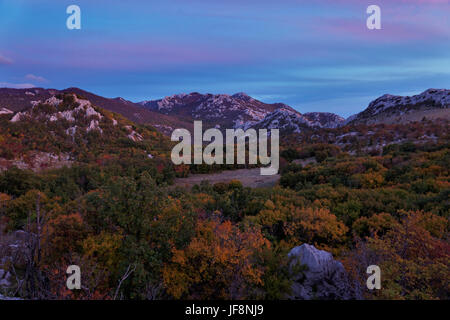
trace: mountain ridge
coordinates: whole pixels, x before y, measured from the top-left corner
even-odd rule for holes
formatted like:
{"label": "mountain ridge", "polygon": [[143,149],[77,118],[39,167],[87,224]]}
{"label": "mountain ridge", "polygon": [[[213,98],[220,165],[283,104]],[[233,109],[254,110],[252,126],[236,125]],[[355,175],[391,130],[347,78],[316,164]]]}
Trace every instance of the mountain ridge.
{"label": "mountain ridge", "polygon": [[[274,119],[281,116],[285,124],[282,129],[286,132],[299,132],[301,127],[320,127],[333,128],[337,127],[343,123],[345,119],[336,114],[325,112],[311,112],[303,114],[288,105],[281,103],[264,103],[254,98],[243,92],[236,93],[232,95],[226,94],[216,94],[192,92],[188,94],[184,93],[165,97],[161,99],[137,102],[144,107],[163,114],[170,115],[178,115],[191,120],[203,120],[209,125],[218,128],[241,128],[246,129],[254,127],[261,127],[263,123],[267,123],[267,128],[276,127],[273,125],[282,119]],[[290,113],[292,122],[288,125],[286,115]]]}
{"label": "mountain ridge", "polygon": [[203,94],[196,92],[192,92],[188,94],[183,93],[165,97],[157,100],[150,100],[139,102],[143,107],[162,114],[174,116],[175,115],[180,116],[191,121],[198,120],[202,120],[210,125],[219,127],[234,128],[242,127],[247,123],[255,123],[263,118],[268,114],[281,107],[289,108],[295,110],[288,106],[280,103],[270,104],[259,101],[242,92],[231,95],[227,94],[213,94],[209,93]]}
{"label": "mountain ridge", "polygon": [[0,88],[0,115],[20,112],[29,108],[58,94],[73,93],[86,98],[95,105],[107,110],[118,113],[136,123],[149,124],[166,135],[170,135],[175,128],[185,128],[191,131],[194,120],[202,120],[206,126],[220,128],[258,128],[263,127],[274,128],[278,125],[285,133],[296,133],[308,128],[335,128],[347,125],[408,122],[419,121],[424,117],[428,119],[440,118],[449,119],[450,90],[444,89],[428,89],[418,95],[408,96],[400,96],[385,94],[369,103],[368,107],[360,112],[345,119],[337,114],[326,112],[310,112],[302,113],[283,103],[266,103],[258,100],[243,92],[232,94],[217,94],[192,92],[176,94],[155,100],[146,100],[136,103],[120,97],[106,98],[75,87],[61,90],[38,88],[18,89]]}
{"label": "mountain ridge", "polygon": [[450,119],[450,90],[446,89],[428,89],[419,94],[411,96],[402,96],[385,94],[369,103],[368,107],[359,113],[351,116],[346,120],[345,124],[362,124],[391,123],[419,121],[424,117],[433,119],[436,118],[443,118]]}

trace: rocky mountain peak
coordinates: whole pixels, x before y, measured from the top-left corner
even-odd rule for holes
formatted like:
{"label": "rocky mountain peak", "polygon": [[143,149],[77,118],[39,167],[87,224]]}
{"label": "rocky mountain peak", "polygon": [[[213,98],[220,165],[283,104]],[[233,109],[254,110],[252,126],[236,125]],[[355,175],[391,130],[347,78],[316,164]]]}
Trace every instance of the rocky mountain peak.
{"label": "rocky mountain peak", "polygon": [[254,99],[250,96],[243,92],[238,92],[240,93],[236,93],[232,95],[233,98],[240,99],[246,101],[252,101],[256,100]]}
{"label": "rocky mountain peak", "polygon": [[346,123],[350,123],[354,124],[361,123],[369,124],[376,123],[392,123],[416,121],[420,121],[423,117],[430,118],[450,118],[450,90],[444,89],[429,89],[419,94],[411,96],[401,96],[385,94],[371,102],[365,110],[347,119]]}
{"label": "rocky mountain peak", "polygon": [[202,120],[212,126],[218,126],[231,128],[236,127],[240,127],[248,123],[254,123],[264,118],[265,116],[279,107],[277,104],[266,104],[251,97],[244,93],[237,93],[233,95],[223,94],[201,94],[197,92],[193,92],[189,94],[178,94],[166,97],[158,100],[145,101],[138,103],[148,109],[159,112],[166,115],[169,115],[192,121],[197,120]]}
{"label": "rocky mountain peak", "polygon": [[335,114],[318,112],[301,114],[301,113],[291,108],[280,107],[273,112],[265,116],[265,118],[253,124],[248,125],[245,127],[266,128],[270,129],[275,128],[280,129],[282,133],[300,133],[303,129],[316,127],[325,128],[335,128],[341,126],[345,119]]}
{"label": "rocky mountain peak", "polygon": [[326,128],[336,128],[344,124],[346,119],[336,114],[327,112],[307,112],[309,113],[304,113],[303,116],[310,121],[313,126],[316,126]]}

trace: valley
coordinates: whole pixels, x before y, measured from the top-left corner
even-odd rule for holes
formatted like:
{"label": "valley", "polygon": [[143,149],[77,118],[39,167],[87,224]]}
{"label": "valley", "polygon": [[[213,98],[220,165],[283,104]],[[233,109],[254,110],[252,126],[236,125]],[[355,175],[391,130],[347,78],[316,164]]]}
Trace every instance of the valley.
{"label": "valley", "polygon": [[261,188],[272,187],[276,185],[280,177],[280,174],[273,175],[261,176],[259,168],[254,168],[250,169],[243,169],[229,170],[218,173],[206,174],[192,174],[188,177],[175,179],[174,184],[176,186],[191,188],[195,185],[200,185],[203,181],[203,183],[207,182],[211,184],[222,183],[228,183],[234,180],[240,181],[244,187]]}
{"label": "valley", "polygon": [[[448,90],[429,89],[414,97],[381,96],[360,113],[346,119],[331,113],[301,113],[284,104],[265,104],[242,93],[231,95],[179,94],[159,100],[134,103],[121,98],[105,98],[74,87],[63,90],[32,88],[28,89],[0,89],[0,227],[0,299],[118,299],[146,299],[348,299],[448,299],[449,287],[440,280],[449,276],[449,176],[450,148]],[[177,143],[169,139],[174,127],[193,131],[193,120],[203,120],[205,129],[280,129],[279,173],[275,175],[261,176],[260,164],[209,165],[205,164],[173,164],[170,152]],[[383,288],[376,292],[364,289],[367,263],[379,265],[383,273]],[[78,291],[65,291],[66,268],[73,264],[81,266],[84,288]],[[292,259],[298,259],[309,268],[302,281],[291,266]],[[405,269],[410,270],[407,277],[399,277]],[[117,286],[125,274],[130,278]]]}

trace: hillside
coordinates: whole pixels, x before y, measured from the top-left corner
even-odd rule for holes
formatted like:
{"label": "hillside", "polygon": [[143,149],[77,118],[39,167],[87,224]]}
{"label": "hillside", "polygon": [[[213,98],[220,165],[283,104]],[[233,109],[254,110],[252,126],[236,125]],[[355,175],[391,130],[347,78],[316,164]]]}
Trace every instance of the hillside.
{"label": "hillside", "polygon": [[25,169],[39,170],[52,167],[70,166],[73,162],[83,162],[87,163],[104,159],[123,157],[129,155],[144,158],[152,158],[157,155],[167,153],[169,149],[168,140],[153,128],[149,126],[140,126],[121,116],[94,105],[91,101],[74,94],[64,94],[58,93],[42,102],[31,102],[33,107],[14,113],[8,112],[0,115],[0,170],[13,166]]}
{"label": "hillside", "polygon": [[268,114],[262,119],[256,123],[252,123],[244,127],[245,128],[252,127],[258,129],[262,129],[264,128],[269,129],[276,128],[280,129],[280,133],[284,135],[300,133],[305,130],[311,129],[330,128],[336,128],[340,126],[344,123],[345,119],[335,114],[329,113],[317,112],[301,114],[301,113],[290,108],[286,108],[282,107]]}
{"label": "hillside", "polygon": [[387,124],[398,123],[406,123],[414,121],[419,121],[424,118],[429,119],[450,119],[450,90],[444,89],[429,89],[420,94],[412,96],[397,96],[386,94],[371,102],[365,110],[347,119],[346,124],[368,124],[383,123]]}
{"label": "hillside", "polygon": [[172,128],[185,127],[189,128],[193,123],[184,121],[177,117],[168,116],[143,108],[139,105],[119,97],[111,99],[100,96],[78,88],[68,88],[63,90],[36,88],[22,89],[0,88],[0,110],[6,109],[0,113],[9,110],[15,112],[25,110],[40,102],[43,102],[55,95],[67,93],[74,93],[87,99],[97,106],[110,111],[120,114],[134,122],[143,124],[144,123],[154,125],[162,132],[167,134],[172,131]]}
{"label": "hillside", "polygon": [[324,128],[336,128],[342,126],[345,122],[345,118],[342,117],[333,113],[325,112],[307,112],[309,113],[304,113],[303,116],[310,121],[311,125],[312,126],[316,126]]}

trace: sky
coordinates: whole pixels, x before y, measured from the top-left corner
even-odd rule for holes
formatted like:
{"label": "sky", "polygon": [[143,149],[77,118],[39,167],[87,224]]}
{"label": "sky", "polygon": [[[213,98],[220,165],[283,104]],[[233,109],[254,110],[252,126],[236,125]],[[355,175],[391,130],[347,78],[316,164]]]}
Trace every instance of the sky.
{"label": "sky", "polygon": [[[404,95],[417,94],[429,88],[450,88],[450,0],[316,0],[312,1],[292,0],[126,0],[0,0],[0,87],[24,88],[33,86],[60,89],[76,87],[107,97],[123,97],[134,102],[189,92],[230,94],[244,92],[267,103],[283,102],[302,112],[324,111],[333,112],[345,117],[363,110],[374,99],[386,93]],[[381,30],[369,30],[366,25],[367,7],[374,4],[381,8]],[[81,8],[81,30],[68,30],[66,7],[75,4]]]}

